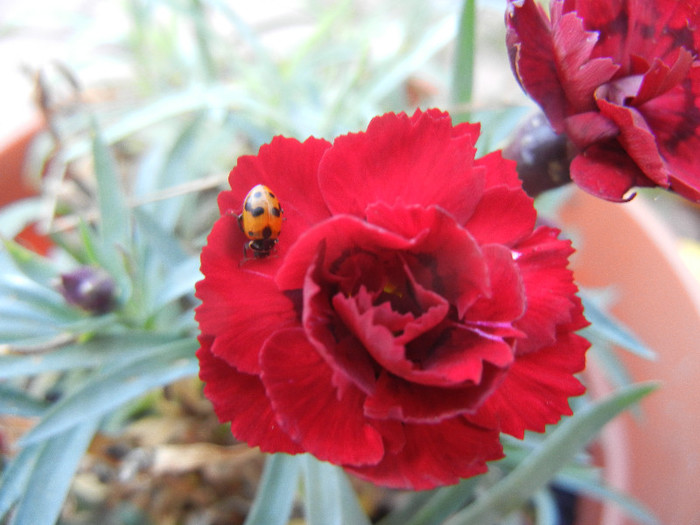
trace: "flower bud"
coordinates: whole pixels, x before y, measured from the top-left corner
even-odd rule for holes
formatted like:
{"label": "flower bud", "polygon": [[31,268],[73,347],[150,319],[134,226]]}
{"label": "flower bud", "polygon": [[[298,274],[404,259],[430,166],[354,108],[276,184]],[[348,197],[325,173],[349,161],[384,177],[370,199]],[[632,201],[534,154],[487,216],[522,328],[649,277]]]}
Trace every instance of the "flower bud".
{"label": "flower bud", "polygon": [[96,314],[103,314],[113,310],[115,303],[115,284],[110,275],[98,268],[87,266],[82,266],[70,272],[61,275],[59,290],[68,303],[79,307],[88,312]]}
{"label": "flower bud", "polygon": [[526,120],[516,131],[513,138],[503,151],[503,157],[516,161],[516,169],[519,177],[523,183],[523,188],[527,194],[534,198],[544,191],[558,187],[571,182],[569,171],[569,166],[572,156],[572,148],[565,135],[559,135],[550,126],[545,116],[541,113],[537,113]]}

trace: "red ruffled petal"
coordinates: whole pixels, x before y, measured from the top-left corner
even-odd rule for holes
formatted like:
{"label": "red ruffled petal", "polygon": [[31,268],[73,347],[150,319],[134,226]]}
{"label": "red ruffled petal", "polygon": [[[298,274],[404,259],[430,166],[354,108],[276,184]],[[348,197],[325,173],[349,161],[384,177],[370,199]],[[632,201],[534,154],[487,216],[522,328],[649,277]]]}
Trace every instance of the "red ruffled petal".
{"label": "red ruffled petal", "polygon": [[[383,371],[381,372],[374,389],[366,398],[364,409],[367,416],[376,419],[385,419],[432,424],[461,414],[474,413],[497,385],[505,370],[492,365],[487,360],[499,361],[506,367],[512,360],[512,350],[508,345],[497,341],[491,341],[462,330],[454,330],[449,334],[454,338],[444,341],[440,348],[442,355],[435,358],[447,365],[439,368],[433,372],[434,378],[440,372],[444,373],[443,383],[449,383],[450,387],[429,385],[407,380]],[[478,377],[479,383],[475,385],[469,381],[455,382],[465,377]],[[454,355],[454,367],[450,367]]]}
{"label": "red ruffled petal", "polygon": [[247,443],[251,446],[258,446],[264,452],[283,452],[293,454],[304,452],[303,448],[291,440],[287,433],[281,429],[261,381],[257,375],[244,374],[231,367],[223,360],[213,355],[210,346],[211,340],[207,337],[200,337],[200,348],[197,353],[200,365],[200,378],[205,382],[204,393],[212,401],[216,414],[222,422],[231,421],[231,431],[236,438]]}
{"label": "red ruffled petal", "polygon": [[[519,355],[553,344],[559,336],[558,331],[559,327],[572,322],[577,309],[576,296],[577,288],[573,281],[572,271],[567,268],[568,257],[573,251],[570,242],[557,238],[558,231],[544,226],[533,233],[530,239],[516,248],[518,255],[516,261],[520,271],[527,301],[527,307],[522,317],[514,323],[516,328],[527,334],[527,338],[517,339],[515,352]],[[581,328],[586,325],[576,327]]]}
{"label": "red ruffled petal", "polygon": [[371,465],[378,463],[384,455],[384,448],[381,436],[365,417],[362,411],[363,396],[359,390],[350,386],[340,393],[332,383],[332,371],[309,343],[303,330],[298,328],[276,332],[267,342],[262,353],[262,379],[281,425],[293,440],[320,459],[338,464]]}
{"label": "red ruffled petal", "polygon": [[479,295],[487,294],[489,285],[486,265],[480,248],[468,231],[462,228],[452,217],[436,207],[423,208],[418,206],[390,207],[381,202],[368,208],[367,217],[368,221],[392,232],[396,232],[412,242],[405,251],[418,255],[424,254],[432,258],[428,270],[421,264],[412,265],[411,269],[417,281],[430,290],[434,290],[457,307],[460,318]]}
{"label": "red ruffled petal", "polygon": [[602,114],[616,124],[621,131],[617,139],[619,143],[636,165],[640,167],[646,177],[650,179],[654,184],[667,188],[669,184],[669,172],[665,162],[658,150],[655,137],[641,114],[634,108],[621,106],[602,100],[597,101]]}
{"label": "red ruffled petal", "polygon": [[242,234],[235,218],[231,216],[223,216],[214,226],[201,256],[201,269],[205,278],[196,284],[196,297],[201,300],[195,315],[202,333],[214,336],[212,352],[242,372],[254,374],[260,371],[259,356],[263,343],[271,333],[281,327],[297,325],[301,322],[294,303],[289,297],[281,294],[273,279],[265,273],[257,271],[265,265],[268,259],[251,261],[241,266],[242,248],[236,242]]}
{"label": "red ruffled petal", "polygon": [[517,2],[510,0],[507,6],[506,19],[507,27],[506,40],[511,65],[516,78],[524,90],[542,107],[554,129],[560,134],[563,130],[563,121],[566,115],[566,96],[558,76],[556,55],[551,38],[551,24],[542,7],[532,0]]}
{"label": "red ruffled petal", "polygon": [[502,449],[497,431],[487,430],[471,424],[460,418],[455,418],[433,425],[402,425],[404,444],[396,453],[387,453],[379,464],[369,467],[345,467],[359,477],[377,484],[399,489],[424,490],[456,483],[461,479],[480,474],[487,471],[486,462],[503,458]]}
{"label": "red ruffled petal", "polygon": [[316,258],[320,248],[324,247],[326,260],[334,261],[344,256],[349,249],[357,248],[370,252],[375,252],[383,250],[394,251],[403,251],[411,246],[411,241],[377,226],[372,225],[361,219],[350,215],[337,215],[318,224],[304,233],[290,249],[276,275],[275,279],[280,289],[285,290],[302,289],[308,269]]}
{"label": "red ruffled petal", "polygon": [[511,323],[519,319],[525,313],[529,298],[526,294],[520,270],[514,259],[516,255],[507,248],[500,245],[488,245],[482,247],[483,256],[488,265],[490,289],[488,294],[480,298],[471,306],[462,319],[466,324],[481,327],[487,330],[489,324]]}
{"label": "red ruffled petal", "polygon": [[553,17],[553,26],[552,35],[554,50],[557,60],[557,67],[559,75],[567,100],[567,105],[574,108],[578,112],[588,111],[595,108],[593,95],[597,87],[611,80],[618,70],[620,66],[610,58],[592,58],[593,52],[599,37],[598,33],[585,30],[582,20],[574,13],[569,13],[557,18]]}
{"label": "red ruffled petal", "polygon": [[471,217],[464,226],[480,244],[491,243],[499,243],[510,246],[525,237],[531,232],[535,225],[537,214],[531,198],[521,190],[516,190],[501,186],[497,186],[486,191]]}
{"label": "red ruffled petal", "polygon": [[504,186],[513,190],[522,190],[522,182],[519,178],[516,169],[516,162],[512,160],[504,158],[501,151],[497,150],[475,160],[474,166],[479,167],[484,169],[485,189],[486,190],[496,187]]}
{"label": "red ruffled petal", "polygon": [[518,357],[501,384],[485,402],[477,413],[464,416],[476,424],[489,428],[499,428],[504,432],[522,439],[526,429],[544,433],[546,425],[556,423],[561,417],[572,413],[567,398],[583,394],[586,388],[572,375],[585,369],[585,352],[589,346],[588,341],[572,333],[562,332],[552,346]]}
{"label": "red ruffled petal", "polygon": [[[250,189],[257,184],[263,184],[269,187],[277,196],[283,209],[285,218],[280,236],[279,247],[279,256],[283,256],[286,249],[294,243],[300,234],[314,224],[330,215],[318,186],[318,169],[322,157],[331,145],[327,141],[310,137],[304,142],[279,136],[274,138],[270,144],[263,145],[256,156],[241,156],[229,176],[230,191],[221,192],[218,199],[219,207],[222,214],[239,214],[242,208],[243,200]],[[241,253],[245,237],[241,235],[240,247]],[[267,259],[273,263],[280,260],[272,257]],[[261,266],[260,261],[256,261],[256,270]]]}
{"label": "red ruffled petal", "polygon": [[615,144],[607,143],[601,143],[593,146],[575,157],[570,166],[570,174],[572,179],[579,187],[597,197],[616,202],[623,202],[632,198],[627,194],[633,186],[644,186],[649,185],[648,180],[641,171],[625,152]]}
{"label": "red ruffled petal", "polygon": [[473,170],[476,137],[470,134],[471,128],[461,128],[456,137],[450,119],[441,114],[437,119],[435,112],[424,113],[418,112],[411,118],[404,114],[388,114],[372,119],[366,132],[349,134],[337,138],[332,147],[324,157],[320,167],[319,181],[322,193],[332,214],[349,214],[364,218],[369,204],[384,203],[392,207],[398,203],[405,205],[440,206],[462,222],[470,215],[483,190],[483,172]]}

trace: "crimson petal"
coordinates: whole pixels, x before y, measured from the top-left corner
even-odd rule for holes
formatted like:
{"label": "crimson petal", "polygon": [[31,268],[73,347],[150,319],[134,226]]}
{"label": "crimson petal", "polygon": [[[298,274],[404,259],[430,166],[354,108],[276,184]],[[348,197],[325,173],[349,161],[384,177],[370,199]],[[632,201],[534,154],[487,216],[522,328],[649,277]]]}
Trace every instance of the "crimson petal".
{"label": "crimson petal", "polygon": [[[376,383],[374,391],[366,397],[364,407],[366,415],[372,418],[432,424],[461,414],[474,413],[497,385],[505,370],[486,363],[488,359],[499,360],[506,366],[512,361],[512,351],[505,343],[487,340],[465,331],[457,330],[452,333],[454,340],[444,342],[442,360],[447,366],[436,365],[437,370],[431,374],[435,378],[443,372],[442,385],[436,386],[410,381],[382,371]],[[466,377],[478,377],[478,384],[463,379]],[[456,357],[454,366],[450,366],[452,355]]]}
{"label": "crimson petal", "polygon": [[363,396],[357,388],[349,386],[339,393],[332,380],[332,371],[308,341],[303,329],[290,329],[277,332],[267,341],[262,354],[262,379],[280,423],[286,432],[307,451],[320,459],[342,464],[361,465],[376,464],[384,455],[383,441],[379,433],[366,419],[362,411]]}
{"label": "crimson petal", "polygon": [[504,432],[522,439],[526,429],[544,433],[546,425],[556,423],[561,417],[572,413],[568,403],[568,397],[584,394],[585,389],[573,374],[582,371],[585,366],[585,352],[589,345],[588,341],[575,334],[562,332],[554,345],[518,357],[503,381],[490,397],[486,400],[477,413],[465,415],[471,422],[491,428],[499,428]]}
{"label": "crimson petal", "polygon": [[[279,251],[281,257],[287,246],[293,244],[298,236],[310,226],[330,215],[321,195],[318,183],[318,169],[323,155],[331,145],[327,141],[311,137],[302,143],[295,139],[277,136],[268,144],[261,146],[257,155],[249,155],[240,157],[229,175],[230,190],[219,193],[218,202],[222,215],[240,213],[244,197],[254,185],[263,184],[268,185],[278,198],[283,209],[286,218],[280,236]],[[256,269],[266,270],[258,259],[255,263]],[[272,262],[279,262],[279,258],[267,258]],[[241,235],[240,249],[245,238]]]}
{"label": "crimson petal", "polygon": [[576,296],[577,288],[573,281],[572,272],[567,268],[568,257],[573,251],[570,242],[557,238],[558,231],[551,228],[541,227],[528,240],[517,247],[518,256],[516,262],[519,268],[527,300],[527,307],[523,316],[514,323],[516,327],[526,334],[526,338],[517,339],[516,352],[520,355],[554,343],[558,336],[557,330],[560,326],[571,322],[577,309]]}
{"label": "crimson petal", "polygon": [[[278,328],[299,323],[294,303],[280,292],[272,278],[264,272],[260,272],[255,278],[251,278],[252,266],[240,265],[243,247],[236,242],[242,234],[234,217],[225,215],[214,226],[201,256],[201,268],[205,278],[196,284],[196,296],[203,302],[197,307],[195,315],[203,334],[217,335],[213,343],[212,352],[242,372],[255,374],[260,371],[259,354],[265,339]],[[251,261],[256,270],[260,268],[264,260]]]}
{"label": "crimson petal", "polygon": [[216,413],[220,421],[230,421],[232,434],[238,439],[246,442],[251,446],[257,446],[264,452],[283,452],[294,454],[305,451],[281,429],[261,381],[257,375],[244,374],[229,365],[223,360],[212,354],[210,346],[210,338],[200,337],[200,348],[197,353],[200,364],[200,378],[205,382],[204,393],[212,401]]}
{"label": "crimson petal", "polygon": [[377,203],[430,206],[435,205],[442,207],[462,222],[470,215],[483,190],[483,170],[473,168],[476,137],[469,133],[475,128],[462,128],[456,133],[450,119],[434,112],[424,113],[418,112],[411,118],[404,114],[388,114],[372,119],[366,132],[349,134],[337,138],[320,165],[319,182],[323,196],[333,214],[350,214],[364,218],[368,204]]}
{"label": "crimson petal", "polygon": [[497,431],[488,430],[472,424],[460,418],[453,418],[434,425],[403,425],[405,444],[397,453],[387,453],[382,461],[375,466],[361,467],[346,467],[346,469],[361,478],[383,485],[399,489],[424,490],[455,483],[461,480],[487,471],[486,462],[502,458],[503,454]]}

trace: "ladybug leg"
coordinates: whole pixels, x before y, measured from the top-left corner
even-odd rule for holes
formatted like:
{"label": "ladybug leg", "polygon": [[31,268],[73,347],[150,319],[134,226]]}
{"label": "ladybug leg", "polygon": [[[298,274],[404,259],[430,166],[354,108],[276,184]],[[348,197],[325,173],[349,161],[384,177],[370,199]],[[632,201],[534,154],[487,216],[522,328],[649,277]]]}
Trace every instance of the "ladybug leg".
{"label": "ladybug leg", "polygon": [[246,263],[248,261],[252,259],[252,257],[249,257],[248,254],[249,243],[247,242],[243,244],[243,257],[240,261],[239,263],[239,267]]}

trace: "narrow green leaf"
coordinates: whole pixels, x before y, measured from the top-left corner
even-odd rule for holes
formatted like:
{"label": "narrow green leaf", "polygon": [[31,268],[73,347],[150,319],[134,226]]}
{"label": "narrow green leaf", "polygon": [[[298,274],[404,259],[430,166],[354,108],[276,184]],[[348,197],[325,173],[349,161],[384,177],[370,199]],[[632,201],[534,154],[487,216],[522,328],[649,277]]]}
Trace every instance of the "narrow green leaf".
{"label": "narrow green leaf", "polygon": [[195,283],[202,279],[202,275],[200,271],[200,264],[199,257],[192,257],[175,267],[165,278],[158,291],[155,300],[155,304],[156,308],[162,307],[169,302],[189,294],[193,294],[195,289]]}
{"label": "narrow green leaf", "polygon": [[0,522],[25,492],[26,486],[33,469],[43,448],[42,443],[22,448],[3,471],[0,480]]}
{"label": "narrow green leaf", "polygon": [[357,498],[344,472],[340,468],[325,462],[320,461],[307,454],[302,457],[302,462],[304,477],[304,495],[305,517],[308,525],[370,525],[369,521],[358,503]]}
{"label": "narrow green leaf", "polygon": [[42,401],[30,396],[22,390],[16,389],[6,384],[0,384],[0,414],[7,414],[25,417],[34,417],[41,416],[48,406],[46,402]]}
{"label": "narrow green leaf", "polygon": [[595,404],[587,406],[559,425],[543,442],[541,447],[530,455],[508,475],[492,487],[473,503],[447,521],[444,525],[471,525],[496,523],[514,510],[520,507],[542,487],[582,448],[597,434],[607,422],[654,390],[657,384],[645,383],[623,389]]}
{"label": "narrow green leaf", "polygon": [[30,250],[11,240],[6,240],[4,243],[5,249],[10,256],[15,267],[27,277],[38,284],[48,287],[52,286],[60,271],[59,267],[55,262],[40,255],[35,252]]}
{"label": "narrow green leaf", "polygon": [[97,185],[97,199],[100,216],[100,232],[102,240],[106,246],[120,245],[124,247],[128,246],[130,237],[130,215],[120,178],[112,155],[100,132],[95,124],[93,143],[93,152]]}
{"label": "narrow green leaf", "polygon": [[399,508],[393,511],[388,515],[382,518],[376,525],[405,525],[407,521],[424,507],[437,493],[440,489],[427,491],[421,491],[410,494],[410,499]]}
{"label": "narrow green leaf", "polygon": [[42,217],[42,213],[46,211],[47,205],[42,197],[29,197],[4,205],[0,209],[0,237],[7,239],[12,239],[17,235],[28,225],[36,221],[38,217]]}
{"label": "narrow green leaf", "polygon": [[565,473],[558,473],[555,479],[557,485],[572,492],[583,494],[601,501],[602,502],[611,502],[616,505],[631,518],[640,524],[647,525],[659,525],[660,522],[654,517],[650,510],[645,507],[642,503],[612,488],[607,486],[597,479],[593,480],[575,476]]}
{"label": "narrow green leaf", "polygon": [[100,261],[98,254],[99,250],[98,246],[99,242],[96,231],[80,217],[78,224],[78,230],[80,238],[80,245],[83,249],[84,253],[75,254],[77,260],[84,264],[93,265],[99,265]]}
{"label": "narrow green leaf", "polygon": [[12,355],[0,356],[0,379],[4,379],[36,375],[47,372],[103,367],[112,362],[116,362],[124,366],[155,352],[160,352],[161,346],[173,343],[177,339],[173,335],[163,334],[137,333],[97,336],[87,341],[68,344],[50,352],[32,355]]}
{"label": "narrow green leaf", "polygon": [[536,513],[536,521],[535,525],[558,525],[559,521],[559,512],[553,495],[549,490],[543,489],[533,495],[533,502]]}
{"label": "narrow green leaf", "polygon": [[38,284],[21,273],[8,272],[0,275],[0,288],[5,296],[17,300],[32,304],[58,314],[65,309],[65,301],[58,291]]}
{"label": "narrow green leaf", "polygon": [[56,436],[44,444],[26,484],[26,489],[19,502],[11,523],[18,525],[30,524],[35,525],[54,525],[58,519],[73,477],[79,463],[92,439],[97,429],[98,421],[94,420],[86,420],[81,424]]}
{"label": "narrow green leaf", "polygon": [[299,456],[292,456],[281,453],[270,455],[266,460],[265,465],[254,503],[243,525],[286,525],[289,519],[297,490],[300,466]]}
{"label": "narrow green leaf", "polygon": [[127,402],[137,398],[154,388],[163,386],[182,378],[196,374],[198,369],[198,364],[194,356],[197,345],[196,340],[188,339],[161,346],[157,354],[136,361],[127,366],[117,368],[114,363],[102,373],[94,374],[80,387],[53,405],[37,425],[19,441],[23,446],[45,440],[86,420],[105,415]]}
{"label": "narrow green leaf", "polygon": [[141,208],[135,208],[134,215],[139,233],[143,236],[143,240],[160,260],[168,265],[178,264],[186,259],[188,255],[182,247],[182,241],[171,231],[166,230],[162,225],[159,217]]}
{"label": "narrow green leaf", "polygon": [[452,100],[463,120],[469,120],[469,111],[465,108],[471,103],[474,79],[475,49],[476,37],[475,33],[476,23],[476,0],[464,0],[459,22],[455,47],[455,57],[452,84]]}
{"label": "narrow green leaf", "polygon": [[627,328],[618,320],[613,317],[610,313],[603,310],[592,295],[584,291],[580,294],[584,307],[585,314],[591,325],[584,331],[591,332],[596,337],[606,340],[635,354],[646,359],[654,360],[656,356],[655,352],[643,343]]}
{"label": "narrow green leaf", "polygon": [[[206,112],[201,111],[181,130],[168,154],[162,170],[158,176],[155,190],[159,190],[187,182],[193,179],[197,173],[193,168],[192,159],[197,150],[198,143],[202,135],[202,131],[207,121]],[[149,208],[153,209],[152,215],[157,217],[160,225],[168,231],[173,231],[183,210],[191,200],[192,195],[181,195],[153,203]]]}
{"label": "narrow green leaf", "polygon": [[442,489],[430,500],[426,506],[418,512],[408,521],[406,525],[438,525],[443,523],[446,518],[459,509],[471,499],[474,495],[474,489],[478,484],[479,477],[464,480],[457,485]]}
{"label": "narrow green leaf", "polygon": [[631,384],[634,380],[626,366],[620,359],[615,349],[606,341],[600,341],[593,337],[587,334],[592,345],[587,354],[587,360],[594,362],[605,375],[615,389]]}

